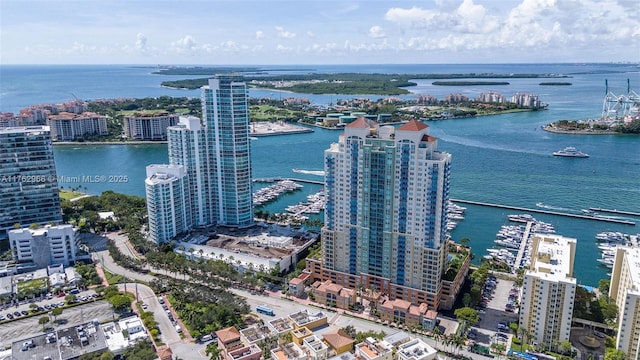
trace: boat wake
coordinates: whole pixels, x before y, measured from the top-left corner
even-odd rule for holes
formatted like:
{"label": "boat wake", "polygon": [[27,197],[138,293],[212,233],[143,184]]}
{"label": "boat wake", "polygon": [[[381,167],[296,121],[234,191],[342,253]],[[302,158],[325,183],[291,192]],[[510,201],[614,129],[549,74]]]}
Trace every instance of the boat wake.
{"label": "boat wake", "polygon": [[325,176],[325,172],[321,170],[319,171],[313,170],[309,170],[297,169],[295,168],[291,170],[296,173],[306,174],[318,176]]}
{"label": "boat wake", "polygon": [[535,204],[537,207],[545,209],[554,210],[565,211],[576,212],[576,210],[572,209],[554,206],[544,204],[540,202],[539,202]]}

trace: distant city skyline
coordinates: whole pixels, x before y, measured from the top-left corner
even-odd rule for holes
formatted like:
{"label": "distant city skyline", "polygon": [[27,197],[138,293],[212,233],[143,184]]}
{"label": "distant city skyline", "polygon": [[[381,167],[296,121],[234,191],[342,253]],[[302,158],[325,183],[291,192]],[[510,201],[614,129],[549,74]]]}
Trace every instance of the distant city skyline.
{"label": "distant city skyline", "polygon": [[312,0],[238,1],[217,0],[157,1],[89,1],[0,0],[0,64],[180,64],[233,65],[451,63],[640,62],[640,31],[637,2],[633,0],[494,0],[370,1]]}

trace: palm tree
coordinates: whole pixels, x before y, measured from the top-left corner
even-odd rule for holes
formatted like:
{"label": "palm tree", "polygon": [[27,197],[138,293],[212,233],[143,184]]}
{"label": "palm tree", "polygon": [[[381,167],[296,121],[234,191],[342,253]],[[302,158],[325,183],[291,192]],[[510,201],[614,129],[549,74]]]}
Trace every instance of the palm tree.
{"label": "palm tree", "polygon": [[439,342],[442,338],[442,331],[440,327],[441,326],[436,326],[433,330],[434,339],[436,342],[436,347],[439,347]]}

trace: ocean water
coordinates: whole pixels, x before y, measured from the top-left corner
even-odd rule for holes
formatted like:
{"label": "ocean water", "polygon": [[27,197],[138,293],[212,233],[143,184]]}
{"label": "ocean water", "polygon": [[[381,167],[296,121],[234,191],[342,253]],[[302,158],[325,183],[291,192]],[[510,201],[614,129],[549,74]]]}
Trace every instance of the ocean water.
{"label": "ocean water", "polygon": [[[491,89],[509,97],[518,92],[535,93],[549,106],[549,110],[462,119],[429,122],[431,134],[439,138],[439,149],[452,154],[451,198],[535,208],[537,202],[547,209],[575,213],[590,206],[640,212],[640,137],[613,135],[587,136],[553,134],[541,130],[541,126],[560,119],[579,119],[599,117],[602,111],[606,79],[612,92],[616,94],[627,93],[627,79],[640,93],[640,75],[638,66],[597,64],[509,64],[505,65],[373,65],[351,66],[303,66],[325,72],[444,73],[541,73],[570,74],[571,86],[540,86],[541,79],[509,79],[510,85],[490,87],[451,87],[433,86],[429,80],[418,80],[418,86],[408,88],[415,93],[428,94],[441,98],[451,93],[462,93],[470,97]],[[113,66],[0,66],[0,111],[16,111],[30,104],[59,102],[73,98],[69,93],[82,99],[159,96],[199,96],[199,91],[187,91],[162,88],[158,85],[169,76],[151,75],[152,68]],[[90,146],[54,146],[58,176],[77,177],[99,175],[127,176],[127,182],[81,183],[61,183],[65,188],[80,186],[81,191],[97,194],[107,189],[144,197],[145,165],[167,162],[166,145],[112,145]],[[260,138],[252,142],[253,178],[280,176],[323,180],[319,176],[295,173],[291,169],[323,170],[323,151],[338,140],[339,131],[317,129],[312,133]],[[534,213],[535,218],[554,224],[557,234],[578,238],[578,255],[574,270],[580,284],[595,286],[609,271],[595,262],[599,255],[594,236],[600,231],[620,231],[632,234],[640,233],[640,225],[632,226]],[[492,246],[497,232],[513,211],[479,206],[464,205],[468,208],[465,220],[451,233],[454,239],[468,237],[477,261]],[[317,103],[328,104],[346,96],[340,95],[305,95],[251,89],[250,96],[257,97],[305,96]],[[271,211],[282,211],[288,205],[303,200],[307,194],[318,191],[321,186],[305,184],[303,190],[283,197],[267,207]],[[573,146],[591,155],[588,159],[558,158],[550,154],[567,146]],[[640,218],[631,218],[639,224]]]}

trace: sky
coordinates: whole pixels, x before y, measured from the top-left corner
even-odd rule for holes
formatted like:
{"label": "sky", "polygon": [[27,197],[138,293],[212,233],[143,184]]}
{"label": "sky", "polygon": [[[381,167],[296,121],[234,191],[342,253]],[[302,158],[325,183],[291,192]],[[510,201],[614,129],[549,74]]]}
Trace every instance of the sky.
{"label": "sky", "polygon": [[0,64],[76,64],[251,65],[324,64],[404,64],[527,63],[580,62],[640,62],[640,0],[428,0],[416,1],[394,0],[262,0],[258,1],[240,0],[0,0]]}

